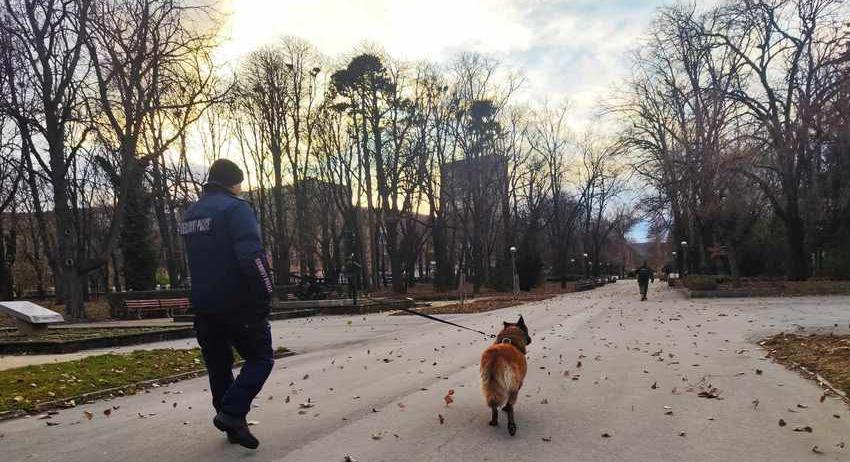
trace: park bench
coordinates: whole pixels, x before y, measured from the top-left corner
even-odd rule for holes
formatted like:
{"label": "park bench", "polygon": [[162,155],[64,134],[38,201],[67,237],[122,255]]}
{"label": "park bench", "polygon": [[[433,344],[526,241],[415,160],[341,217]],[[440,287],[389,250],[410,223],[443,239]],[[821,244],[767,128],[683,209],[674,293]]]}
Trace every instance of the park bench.
{"label": "park bench", "polygon": [[581,280],[575,282],[575,290],[577,291],[581,291],[590,290],[596,287],[595,281],[591,280]]}
{"label": "park bench", "polygon": [[49,324],[60,323],[64,321],[62,315],[53,311],[27,301],[0,301],[0,312],[5,313],[15,318],[16,324],[19,332],[24,335],[31,335],[46,330]]}
{"label": "park bench", "polygon": [[142,319],[143,313],[150,312],[163,312],[169,317],[173,317],[175,313],[180,314],[184,313],[191,306],[188,298],[174,298],[172,299],[155,299],[133,300],[124,300],[125,307],[128,314],[134,310],[138,319]]}

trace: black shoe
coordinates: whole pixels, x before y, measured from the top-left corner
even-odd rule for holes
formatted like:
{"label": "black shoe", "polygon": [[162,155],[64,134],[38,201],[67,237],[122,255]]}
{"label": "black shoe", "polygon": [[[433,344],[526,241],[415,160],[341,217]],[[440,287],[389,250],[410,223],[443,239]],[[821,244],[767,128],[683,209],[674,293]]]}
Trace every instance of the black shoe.
{"label": "black shoe", "polygon": [[220,411],[213,420],[214,426],[220,430],[228,434],[228,441],[232,443],[237,444],[250,449],[255,449],[259,446],[259,442],[250,432],[244,418],[241,419],[230,416]]}

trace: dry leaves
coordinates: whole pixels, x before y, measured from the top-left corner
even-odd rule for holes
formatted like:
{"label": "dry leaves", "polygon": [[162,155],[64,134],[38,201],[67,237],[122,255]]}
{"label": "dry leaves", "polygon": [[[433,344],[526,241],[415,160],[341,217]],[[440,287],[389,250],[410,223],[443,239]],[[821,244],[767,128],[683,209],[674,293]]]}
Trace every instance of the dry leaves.
{"label": "dry leaves", "polygon": [[453,396],[455,392],[454,389],[450,389],[447,393],[443,398],[445,402],[447,407],[454,402]]}

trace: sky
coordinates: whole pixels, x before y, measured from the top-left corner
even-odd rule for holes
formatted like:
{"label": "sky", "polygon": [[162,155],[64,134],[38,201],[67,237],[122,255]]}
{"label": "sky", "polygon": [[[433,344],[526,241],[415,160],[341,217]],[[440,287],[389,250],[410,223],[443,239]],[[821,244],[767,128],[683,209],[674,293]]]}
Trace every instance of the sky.
{"label": "sky", "polygon": [[[283,36],[292,35],[308,40],[327,56],[334,57],[348,53],[363,43],[376,43],[396,58],[410,61],[425,60],[440,63],[449,61],[461,51],[475,51],[493,56],[506,65],[525,74],[526,83],[518,96],[531,101],[568,101],[570,106],[569,121],[573,130],[580,131],[601,123],[598,117],[598,104],[628,72],[628,54],[639,42],[658,7],[670,2],[659,0],[249,0],[224,0],[223,9],[230,16],[222,35],[226,40],[219,51],[219,60],[232,63],[260,46],[271,43]],[[640,241],[646,227],[637,227],[635,238]]]}

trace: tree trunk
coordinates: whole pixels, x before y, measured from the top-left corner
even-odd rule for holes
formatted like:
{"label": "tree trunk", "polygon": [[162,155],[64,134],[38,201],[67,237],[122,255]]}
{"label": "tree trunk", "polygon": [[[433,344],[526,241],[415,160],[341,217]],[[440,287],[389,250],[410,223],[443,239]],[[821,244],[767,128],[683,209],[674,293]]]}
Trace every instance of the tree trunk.
{"label": "tree trunk", "polygon": [[11,230],[9,236],[6,236],[4,232],[2,218],[0,218],[0,300],[11,300],[14,298],[13,293],[13,284],[11,267],[15,254],[15,229]]}
{"label": "tree trunk", "polygon": [[434,258],[436,265],[434,277],[434,284],[436,292],[445,292],[451,290],[454,286],[453,282],[454,278],[454,269],[449,254],[449,243],[443,218],[439,216],[435,216],[432,221],[432,240],[433,244]]}
{"label": "tree trunk", "polygon": [[[124,180],[130,182],[129,193],[126,199],[127,206],[121,231],[121,248],[124,264],[124,276],[126,288],[132,290],[153,290],[156,285],[156,273],[158,265],[158,255],[154,247],[151,230],[150,215],[151,196],[144,188],[144,169],[138,163],[122,173],[131,176]],[[162,237],[167,240],[167,235]]]}
{"label": "tree trunk", "polygon": [[402,269],[404,261],[402,254],[399,248],[399,220],[397,212],[393,211],[388,211],[388,217],[385,221],[386,231],[386,245],[390,260],[390,268],[393,280],[392,281],[393,291],[398,294],[405,294],[405,283]]}
{"label": "tree trunk", "polygon": [[789,215],[786,221],[786,241],[788,249],[788,260],[787,279],[793,281],[802,281],[807,279],[809,275],[809,269],[808,258],[806,250],[805,240],[804,223],[795,209],[793,214],[789,211]]}
{"label": "tree trunk", "polygon": [[155,213],[160,235],[160,239],[165,255],[165,260],[168,277],[171,288],[179,286],[181,279],[176,256],[176,245],[170,222],[170,218],[167,209],[168,201],[166,197],[168,193],[165,189],[162,168],[158,161],[154,160],[152,172],[153,184],[153,204],[155,209]]}
{"label": "tree trunk", "polygon": [[738,259],[737,243],[732,242],[730,241],[727,246],[729,266],[732,279],[733,287],[741,287],[740,272],[740,267]]}

